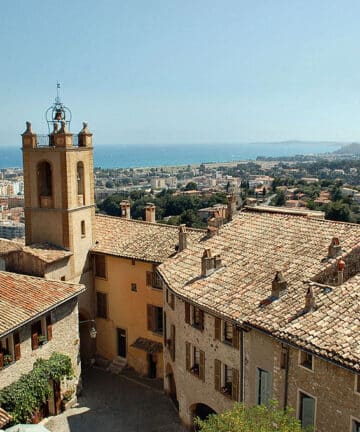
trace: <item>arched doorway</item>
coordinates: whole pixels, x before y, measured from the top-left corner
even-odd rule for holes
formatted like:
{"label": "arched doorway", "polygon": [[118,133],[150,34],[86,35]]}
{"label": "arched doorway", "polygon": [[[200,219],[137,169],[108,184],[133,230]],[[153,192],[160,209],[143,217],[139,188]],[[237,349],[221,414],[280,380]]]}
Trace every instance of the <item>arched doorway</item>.
{"label": "arched doorway", "polygon": [[[192,414],[192,419],[194,423],[195,418],[199,417],[202,420],[206,420],[208,416],[212,414],[216,414],[216,413],[212,408],[205,404],[201,403],[198,403],[193,405],[189,408]],[[193,429],[195,431],[199,430],[197,426],[195,425],[194,424]]]}
{"label": "arched doorway", "polygon": [[176,385],[174,376],[172,368],[169,362],[166,366],[166,375],[168,391],[169,396],[173,402],[176,408],[179,409],[179,404],[177,398]]}

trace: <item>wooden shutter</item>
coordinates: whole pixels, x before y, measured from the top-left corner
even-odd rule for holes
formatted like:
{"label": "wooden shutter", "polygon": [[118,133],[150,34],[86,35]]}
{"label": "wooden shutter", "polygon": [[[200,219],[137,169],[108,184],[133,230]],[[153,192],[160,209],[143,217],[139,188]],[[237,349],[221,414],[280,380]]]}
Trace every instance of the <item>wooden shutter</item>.
{"label": "wooden shutter", "polygon": [[219,391],[221,390],[221,363],[219,360],[215,359],[214,362],[214,377],[215,389]]}
{"label": "wooden shutter", "polygon": [[175,296],[172,292],[170,298],[170,305],[171,309],[173,309],[174,311],[175,303]]}
{"label": "wooden shutter", "polygon": [[237,401],[239,400],[239,372],[238,370],[233,368],[232,371],[232,400]]}
{"label": "wooden shutter", "polygon": [[21,352],[20,339],[19,333],[18,332],[14,334],[14,353],[15,361],[16,361],[20,360],[21,356]]}
{"label": "wooden shutter", "polygon": [[200,310],[199,311],[199,326],[200,330],[204,330],[204,311]]}
{"label": "wooden shutter", "polygon": [[32,342],[32,350],[34,350],[38,348],[39,347],[38,334],[37,332],[32,332],[31,340]]}
{"label": "wooden shutter", "polygon": [[166,312],[163,312],[163,334],[164,346],[166,346],[167,340],[167,327],[166,316]]}
{"label": "wooden shutter", "polygon": [[175,361],[175,326],[173,325],[171,325],[171,357],[172,361]]}
{"label": "wooden shutter", "polygon": [[185,303],[185,322],[189,324],[190,324],[190,304],[186,302]]}
{"label": "wooden shutter", "polygon": [[186,342],[186,370],[188,370],[189,371],[191,367],[191,348],[190,343]]}
{"label": "wooden shutter", "polygon": [[154,308],[153,306],[148,304],[147,307],[147,320],[148,330],[150,331],[154,331],[155,327],[155,317]]}
{"label": "wooden shutter", "polygon": [[149,271],[147,271],[146,274],[146,283],[148,286],[152,286],[153,278],[153,272]]}
{"label": "wooden shutter", "polygon": [[221,340],[221,319],[216,317],[215,317],[215,339],[220,340]]}
{"label": "wooden shutter", "polygon": [[204,351],[200,350],[200,357],[199,374],[199,378],[203,381],[205,381],[205,355]]}
{"label": "wooden shutter", "polygon": [[0,368],[1,370],[4,366],[4,356],[2,352],[0,352]]}
{"label": "wooden shutter", "polygon": [[233,325],[232,328],[232,345],[235,349],[239,349],[239,329],[235,326],[237,325]]}
{"label": "wooden shutter", "polygon": [[52,322],[51,317],[49,314],[46,318],[47,332],[47,339],[48,341],[52,340]]}

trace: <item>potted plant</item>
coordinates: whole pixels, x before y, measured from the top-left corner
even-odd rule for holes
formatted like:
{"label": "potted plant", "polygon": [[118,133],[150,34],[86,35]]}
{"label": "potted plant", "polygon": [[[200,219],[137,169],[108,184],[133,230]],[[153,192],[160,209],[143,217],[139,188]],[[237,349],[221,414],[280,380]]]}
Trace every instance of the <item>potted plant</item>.
{"label": "potted plant", "polygon": [[39,345],[44,345],[47,341],[46,336],[43,335],[39,335],[38,338]]}
{"label": "potted plant", "polygon": [[4,366],[8,366],[9,365],[13,362],[13,358],[11,354],[5,354],[3,358],[4,362]]}

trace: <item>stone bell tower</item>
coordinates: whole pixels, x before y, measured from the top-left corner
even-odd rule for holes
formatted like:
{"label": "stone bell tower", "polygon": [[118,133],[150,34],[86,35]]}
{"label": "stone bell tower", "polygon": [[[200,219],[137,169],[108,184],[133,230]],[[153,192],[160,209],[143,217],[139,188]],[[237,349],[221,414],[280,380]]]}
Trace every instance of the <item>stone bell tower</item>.
{"label": "stone bell tower", "polygon": [[85,270],[88,252],[93,243],[94,235],[93,230],[95,218],[92,135],[85,122],[78,135],[74,135],[70,131],[71,111],[61,103],[58,95],[54,104],[46,112],[49,131],[48,135],[38,135],[32,131],[31,123],[27,122],[25,131],[22,135],[23,165],[24,171],[25,216],[26,230],[26,245],[37,243],[49,243],[72,252],[69,272],[66,279],[80,279],[81,275]]}

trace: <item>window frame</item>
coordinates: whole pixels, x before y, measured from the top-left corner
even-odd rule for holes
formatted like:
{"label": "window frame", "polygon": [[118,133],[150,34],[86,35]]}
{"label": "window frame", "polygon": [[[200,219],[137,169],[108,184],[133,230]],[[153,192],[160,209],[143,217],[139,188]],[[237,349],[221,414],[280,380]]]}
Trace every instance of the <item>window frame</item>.
{"label": "window frame", "polygon": [[[159,336],[163,336],[164,332],[163,307],[151,304],[147,304],[147,323],[148,325],[147,330]],[[157,325],[161,322],[161,330],[159,325]]]}
{"label": "window frame", "polygon": [[354,392],[356,395],[360,395],[360,373],[355,373]]}
{"label": "window frame", "polygon": [[301,394],[313,399],[314,401],[314,429],[316,429],[317,409],[317,397],[316,397],[312,395],[300,388],[298,388],[297,391],[297,399],[296,418],[301,421],[301,416],[302,412],[301,407]]}
{"label": "window frame", "polygon": [[[303,350],[299,350],[299,352],[298,365],[304,369],[308,371],[314,372],[314,355],[308,352]],[[308,364],[309,364],[307,358],[309,357],[307,356],[311,356],[311,367],[305,365]]]}
{"label": "window frame", "polygon": [[[31,323],[31,345],[32,351],[36,350],[47,343],[52,339],[52,326],[53,322],[51,314],[48,314],[36,320]],[[38,326],[37,332],[33,331],[33,330],[37,324],[37,328]],[[39,327],[41,327],[40,334],[39,331]],[[34,337],[36,333],[38,336]],[[40,336],[41,340],[39,341]]]}
{"label": "window frame", "polygon": [[[104,319],[107,320],[109,315],[108,304],[108,294],[104,292],[100,291],[96,291],[96,318]],[[99,305],[99,300],[100,298],[105,299],[104,303],[104,307],[102,304],[100,308]],[[100,309],[101,311],[103,306],[105,311],[105,313],[104,314],[100,314]]]}
{"label": "window frame", "polygon": [[357,423],[359,424],[359,429],[360,427],[360,419],[351,415],[350,416],[350,432],[354,432],[354,427],[356,422]]}
{"label": "window frame", "polygon": [[[233,344],[233,336],[234,338],[233,331],[233,324],[228,321],[224,320],[223,321],[223,328],[222,335],[223,339],[222,342],[224,343],[232,346]],[[230,328],[231,334],[231,338],[228,338],[228,334]]]}
{"label": "window frame", "polygon": [[[107,264],[106,255],[104,254],[94,254],[94,277],[98,279],[107,280]],[[97,270],[98,268],[97,263],[97,259],[101,257],[104,261],[103,265],[104,267],[104,271],[103,275],[98,274]]]}

